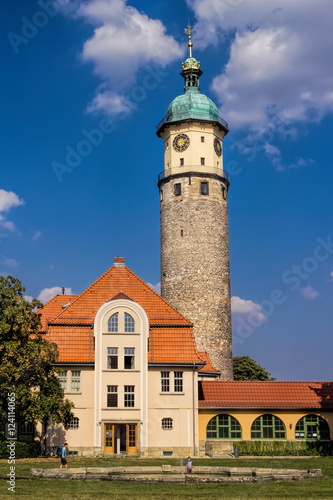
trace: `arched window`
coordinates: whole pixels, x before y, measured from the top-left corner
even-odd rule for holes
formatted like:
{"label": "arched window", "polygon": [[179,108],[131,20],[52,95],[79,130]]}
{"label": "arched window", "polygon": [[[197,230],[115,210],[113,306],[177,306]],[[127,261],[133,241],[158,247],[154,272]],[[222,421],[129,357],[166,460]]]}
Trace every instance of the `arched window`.
{"label": "arched window", "polygon": [[285,439],[286,433],[285,426],[281,419],[273,415],[269,414],[265,414],[257,418],[253,423],[251,427],[251,439]]}
{"label": "arched window", "polygon": [[109,318],[108,323],[108,332],[118,332],[118,313],[119,312],[115,313]]}
{"label": "arched window", "polygon": [[124,317],[124,322],[125,332],[129,333],[130,332],[134,332],[135,330],[135,323],[133,317],[129,314],[125,312]]}
{"label": "arched window", "polygon": [[206,434],[206,439],[241,439],[241,427],[237,419],[227,414],[219,414],[211,419],[207,425]]}
{"label": "arched window", "polygon": [[330,430],[327,422],[321,417],[312,413],[301,418],[297,423],[295,429],[295,439],[316,440],[330,440]]}

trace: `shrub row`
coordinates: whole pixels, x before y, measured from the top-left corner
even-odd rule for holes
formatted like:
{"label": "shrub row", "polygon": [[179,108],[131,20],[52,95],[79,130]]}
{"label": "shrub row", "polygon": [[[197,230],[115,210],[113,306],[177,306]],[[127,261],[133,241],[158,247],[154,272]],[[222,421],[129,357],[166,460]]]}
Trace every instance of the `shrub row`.
{"label": "shrub row", "polygon": [[[40,456],[40,444],[36,443],[32,443],[13,441],[0,441],[0,459],[8,459],[9,457],[17,459],[22,458],[34,458]],[[10,449],[7,445],[13,445],[15,442],[15,453],[13,452],[10,453]]]}
{"label": "shrub row", "polygon": [[333,441],[325,442],[301,442],[282,441],[284,442],[276,441],[241,441],[233,444],[239,451],[239,455],[260,456],[333,456]]}

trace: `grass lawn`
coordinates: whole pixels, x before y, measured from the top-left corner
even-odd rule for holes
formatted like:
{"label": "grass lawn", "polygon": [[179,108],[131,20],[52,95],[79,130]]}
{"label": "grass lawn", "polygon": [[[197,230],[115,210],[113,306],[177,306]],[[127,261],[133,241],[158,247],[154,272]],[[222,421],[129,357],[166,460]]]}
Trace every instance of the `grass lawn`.
{"label": "grass lawn", "polygon": [[[230,460],[206,459],[193,459],[193,465],[209,465],[235,467],[293,468],[298,469],[321,468],[325,476],[325,479],[312,479],[299,482],[286,482],[272,483],[215,485],[211,484],[188,485],[180,484],[161,484],[116,483],[104,481],[80,481],[45,479],[29,479],[30,468],[57,468],[60,460],[55,458],[43,459],[22,459],[16,461],[16,477],[25,479],[17,479],[15,497],[29,500],[36,499],[47,500],[65,498],[84,500],[90,499],[111,500],[135,500],[139,499],[156,500],[167,500],[202,499],[209,500],[232,499],[255,499],[259,500],[268,499],[333,499],[333,457],[322,458],[260,459],[261,458]],[[141,465],[158,465],[165,464],[180,465],[180,459],[91,458],[69,457],[69,467],[97,467]],[[7,460],[0,460],[0,500],[15,494],[7,491],[8,484],[4,478],[9,471]]]}

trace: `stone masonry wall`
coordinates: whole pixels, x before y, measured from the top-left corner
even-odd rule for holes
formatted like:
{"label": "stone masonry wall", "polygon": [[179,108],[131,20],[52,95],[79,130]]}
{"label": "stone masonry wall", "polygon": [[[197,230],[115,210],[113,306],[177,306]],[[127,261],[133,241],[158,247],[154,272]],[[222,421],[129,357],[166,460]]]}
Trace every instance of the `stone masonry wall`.
{"label": "stone masonry wall", "polygon": [[[230,297],[229,247],[227,201],[227,185],[222,178],[184,175],[180,178],[168,178],[160,185],[161,235],[161,276],[162,296],[190,320],[194,323],[194,334],[198,350],[207,351],[214,366],[220,370],[222,379],[229,380],[233,379]],[[203,180],[209,183],[209,195],[200,195],[200,184]],[[174,188],[175,183],[181,183],[182,194],[175,197]]]}

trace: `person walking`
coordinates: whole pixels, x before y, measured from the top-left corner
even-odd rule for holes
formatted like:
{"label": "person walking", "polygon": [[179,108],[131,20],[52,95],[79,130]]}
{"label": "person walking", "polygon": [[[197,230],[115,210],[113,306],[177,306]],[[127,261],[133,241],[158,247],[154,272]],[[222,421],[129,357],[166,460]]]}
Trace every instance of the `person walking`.
{"label": "person walking", "polygon": [[60,469],[64,468],[68,468],[67,459],[66,459],[68,451],[68,443],[66,442],[65,441],[64,445],[61,450],[60,461],[61,461],[60,465]]}

